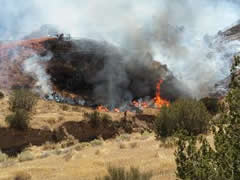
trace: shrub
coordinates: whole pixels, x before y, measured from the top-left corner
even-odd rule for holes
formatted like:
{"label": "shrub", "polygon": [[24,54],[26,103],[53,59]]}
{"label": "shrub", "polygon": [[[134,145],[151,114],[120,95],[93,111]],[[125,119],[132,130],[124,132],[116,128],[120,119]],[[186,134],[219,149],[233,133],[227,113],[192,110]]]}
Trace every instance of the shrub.
{"label": "shrub", "polygon": [[128,134],[123,134],[119,136],[119,139],[123,141],[130,141],[131,140],[131,136]]}
{"label": "shrub", "polygon": [[206,107],[209,112],[214,115],[215,114],[219,112],[220,107],[218,98],[204,97],[206,98],[203,98],[199,101],[203,102],[203,103]]}
{"label": "shrub", "polygon": [[96,139],[92,141],[89,143],[93,146],[99,146],[103,144],[103,141],[98,139]]}
{"label": "shrub", "polygon": [[111,165],[108,169],[108,174],[110,174],[101,178],[99,177],[95,179],[98,180],[150,180],[152,176],[152,174],[151,172],[141,173],[138,168],[135,168],[131,167],[129,171],[125,170],[125,168],[119,167],[111,167]]}
{"label": "shrub", "polygon": [[20,162],[29,161],[34,159],[34,157],[32,153],[28,151],[25,151],[23,152],[18,155],[18,159]]}
{"label": "shrub", "polygon": [[0,90],[0,98],[1,100],[4,96],[4,95]]}
{"label": "shrub", "polygon": [[70,109],[68,105],[63,105],[61,106],[63,111],[68,111]]}
{"label": "shrub", "polygon": [[131,149],[132,148],[136,148],[138,146],[137,142],[133,142],[131,143],[130,144]]}
{"label": "shrub", "polygon": [[84,113],[85,118],[89,119],[89,122],[92,128],[98,128],[101,124],[102,123],[103,125],[107,125],[112,119],[110,118],[112,117],[106,114],[102,114],[96,111],[92,112],[94,113]]}
{"label": "shrub", "polygon": [[125,149],[127,147],[125,143],[120,143],[119,146],[120,149]]}
{"label": "shrub", "polygon": [[14,112],[18,109],[24,109],[26,111],[31,111],[34,105],[36,104],[37,100],[37,96],[29,90],[25,89],[15,89],[17,90],[13,90],[10,96],[9,100],[10,110]]}
{"label": "shrub", "polygon": [[27,129],[29,125],[29,120],[30,118],[28,112],[23,109],[18,109],[17,111],[12,114],[7,116],[5,119],[5,120],[10,127],[15,129],[22,130]]}
{"label": "shrub", "polygon": [[8,156],[0,151],[0,163],[5,162],[8,158]]}
{"label": "shrub", "polygon": [[75,150],[78,151],[80,151],[89,146],[90,146],[90,143],[89,143],[83,142],[85,143],[80,143],[75,146]]}
{"label": "shrub", "polygon": [[214,143],[214,148],[210,146],[210,145],[206,138],[201,137],[199,138],[195,137],[191,137],[179,136],[177,143],[177,148],[175,152],[176,161],[177,169],[176,174],[178,178],[183,179],[189,179],[200,180],[204,179],[213,180],[223,180],[227,179],[236,180],[240,179],[240,152],[239,154],[240,146],[239,140],[240,138],[240,83],[234,80],[238,74],[238,68],[240,64],[240,57],[235,57],[232,67],[231,71],[232,79],[230,85],[230,89],[226,98],[229,108],[228,112],[224,112],[226,120],[224,123],[219,123],[213,126],[212,128]]}
{"label": "shrub", "polygon": [[184,129],[186,134],[189,135],[196,135],[200,133],[206,133],[208,129],[209,125],[210,115],[207,111],[207,110],[203,103],[196,100],[188,99],[180,99],[175,102],[168,107],[165,106],[161,108],[160,112],[157,116],[155,120],[155,130],[158,138],[159,137],[165,137],[173,135],[175,132],[181,129]]}

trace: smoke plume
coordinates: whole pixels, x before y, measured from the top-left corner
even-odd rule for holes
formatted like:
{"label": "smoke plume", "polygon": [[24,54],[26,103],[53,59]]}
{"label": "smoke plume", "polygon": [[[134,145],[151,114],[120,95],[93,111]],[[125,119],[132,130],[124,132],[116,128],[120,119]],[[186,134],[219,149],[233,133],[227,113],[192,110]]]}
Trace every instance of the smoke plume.
{"label": "smoke plume", "polygon": [[36,83],[35,84],[35,90],[39,92],[41,94],[52,94],[52,92],[53,92],[51,87],[50,76],[47,74],[45,69],[46,69],[43,64],[44,61],[48,61],[52,58],[52,54],[50,53],[49,52],[46,56],[42,57],[35,55],[25,60],[24,65],[23,63],[23,68],[25,72],[35,79]]}
{"label": "smoke plume", "polygon": [[[188,0],[151,0],[147,1],[131,0],[101,1],[93,0],[88,2],[81,0],[71,0],[67,1],[63,0],[18,0],[12,1],[6,0],[2,0],[0,10],[0,39],[5,40],[20,39],[38,29],[44,24],[56,25],[61,32],[70,33],[73,37],[94,39],[101,41],[106,41],[122,49],[126,49],[134,54],[124,57],[124,61],[131,61],[133,55],[138,61],[141,65],[145,65],[150,53],[153,59],[167,65],[176,77],[188,86],[190,95],[198,98],[207,95],[210,87],[220,80],[228,76],[232,55],[238,51],[238,42],[212,45],[214,42],[218,42],[216,35],[218,31],[230,26],[239,19],[240,6],[238,1],[218,0],[204,0],[200,1]],[[110,94],[120,92],[123,82],[128,82],[125,72],[121,70],[122,64],[117,67],[108,61],[104,68],[98,75],[98,79],[108,79],[108,87],[99,85],[96,89],[97,92],[107,91]],[[36,56],[27,61],[28,66],[35,63]],[[36,72],[41,77],[46,77],[46,82],[50,78],[42,72]],[[128,93],[117,96],[129,97]],[[31,69],[25,68],[29,72],[33,72]],[[107,58],[117,58],[111,55]],[[37,79],[42,84],[42,79]]]}

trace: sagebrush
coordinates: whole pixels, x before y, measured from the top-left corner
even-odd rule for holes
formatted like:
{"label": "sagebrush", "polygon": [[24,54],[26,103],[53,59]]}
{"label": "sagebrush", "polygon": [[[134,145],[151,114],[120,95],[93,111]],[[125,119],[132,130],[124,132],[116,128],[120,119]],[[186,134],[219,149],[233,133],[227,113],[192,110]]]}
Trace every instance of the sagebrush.
{"label": "sagebrush", "polygon": [[122,167],[114,167],[110,166],[108,169],[108,175],[107,175],[103,177],[99,177],[95,179],[98,180],[150,180],[152,176],[152,173],[150,172],[143,172],[143,173],[137,168],[131,167],[129,171]]}
{"label": "sagebrush", "polygon": [[15,91],[14,89],[10,95],[9,102],[9,106],[10,110],[14,112],[18,109],[24,109],[26,111],[30,111],[34,108],[33,107],[37,102],[37,95],[30,91],[31,90],[25,89],[16,89]]}
{"label": "sagebrush", "polygon": [[29,114],[26,110],[22,109],[17,109],[16,111],[11,114],[6,117],[5,120],[11,129],[12,128],[20,130],[23,130],[28,128],[30,119]]}
{"label": "sagebrush", "polygon": [[159,137],[165,137],[173,135],[175,132],[181,129],[184,129],[187,135],[196,135],[200,133],[206,133],[209,127],[210,117],[211,117],[207,110],[205,106],[202,102],[192,99],[180,99],[173,103],[169,106],[163,106],[160,111],[155,120],[155,127],[156,135]]}

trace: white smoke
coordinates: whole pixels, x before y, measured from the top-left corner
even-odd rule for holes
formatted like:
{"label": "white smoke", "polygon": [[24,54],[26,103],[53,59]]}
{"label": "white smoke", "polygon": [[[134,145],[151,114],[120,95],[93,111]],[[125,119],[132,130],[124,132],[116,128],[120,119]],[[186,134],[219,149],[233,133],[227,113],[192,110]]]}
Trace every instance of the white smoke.
{"label": "white smoke", "polygon": [[45,56],[41,57],[37,55],[34,55],[24,61],[23,66],[24,71],[30,75],[34,78],[36,82],[35,85],[35,90],[39,92],[39,94],[45,94],[43,95],[52,94],[52,88],[50,80],[50,76],[47,74],[44,66],[44,62],[48,61],[52,58],[52,54],[50,53],[49,53]]}
{"label": "white smoke", "polygon": [[[239,20],[240,8],[238,1],[221,0],[150,0],[146,1],[132,0],[124,0],[104,1],[92,0],[88,1],[80,0],[30,0],[17,0],[13,1],[3,0],[3,4],[0,8],[0,19],[2,23],[0,27],[0,34],[1,39],[7,39],[20,38],[38,28],[43,24],[53,24],[57,26],[64,32],[70,33],[73,37],[88,38],[107,41],[124,48],[137,51],[139,57],[143,57],[145,53],[149,52],[153,54],[154,59],[168,65],[171,71],[189,87],[193,96],[200,97],[207,94],[209,86],[229,75],[230,58],[234,53],[238,51],[238,46],[233,46],[233,44],[225,44],[220,50],[209,46],[205,39],[206,35],[213,36],[219,31]],[[50,77],[46,77],[46,81]]]}

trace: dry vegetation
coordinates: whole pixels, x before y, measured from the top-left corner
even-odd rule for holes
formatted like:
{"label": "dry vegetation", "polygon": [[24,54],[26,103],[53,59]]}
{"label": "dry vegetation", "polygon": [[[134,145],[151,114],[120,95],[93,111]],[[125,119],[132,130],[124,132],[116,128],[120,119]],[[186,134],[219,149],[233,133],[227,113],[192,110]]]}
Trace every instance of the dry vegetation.
{"label": "dry vegetation", "polygon": [[[18,172],[28,174],[27,178],[34,180],[48,179],[49,180],[93,180],[97,177],[101,177],[107,175],[107,169],[109,165],[125,167],[128,171],[130,167],[137,167],[142,172],[152,172],[153,176],[152,180],[170,180],[176,179],[175,173],[176,169],[175,159],[174,155],[175,147],[173,140],[169,139],[162,141],[156,140],[155,134],[146,131],[141,134],[140,133],[126,134],[122,134],[115,138],[106,140],[101,139],[96,139],[90,142],[80,143],[73,140],[63,142],[56,144],[48,142],[41,146],[31,146],[15,158],[7,158],[3,155],[2,157],[3,161],[0,165],[0,180],[15,180]],[[78,122],[86,119],[86,113],[91,113],[94,111],[90,108],[59,104],[51,101],[45,101],[40,99],[31,113],[32,119],[29,127],[42,129],[46,128],[51,130],[68,121],[74,121]],[[0,101],[2,112],[0,115],[0,126],[5,127],[7,126],[4,119],[10,112],[8,106],[8,97],[7,95]],[[120,119],[125,115],[122,113],[112,113],[107,114],[115,121]],[[144,113],[149,114],[156,114],[157,111],[153,109],[146,109]],[[128,116],[132,117],[135,113],[129,113]]]}
{"label": "dry vegetation", "polygon": [[[159,147],[159,141],[156,141],[154,135],[149,135],[148,138],[143,139],[141,134],[132,134],[129,140],[120,140],[119,142],[114,139],[109,140],[99,143],[100,140],[96,140],[89,143],[81,143],[65,148],[61,148],[61,145],[57,144],[53,144],[49,149],[44,146],[40,147],[35,146],[28,148],[28,150],[21,155],[25,161],[18,160],[15,165],[5,168],[0,168],[0,180],[9,180],[14,177],[17,172],[25,172],[31,175],[34,180],[46,179],[51,180],[67,180],[65,179],[77,180],[81,179],[88,180],[94,180],[96,176],[104,176],[107,172],[107,168],[110,164],[114,166],[120,166],[128,168],[132,167],[138,167],[143,172],[153,171],[153,180],[160,180],[158,179],[168,180],[175,179],[175,170],[174,147],[169,148]],[[119,143],[125,143],[125,148],[119,148]]]}

